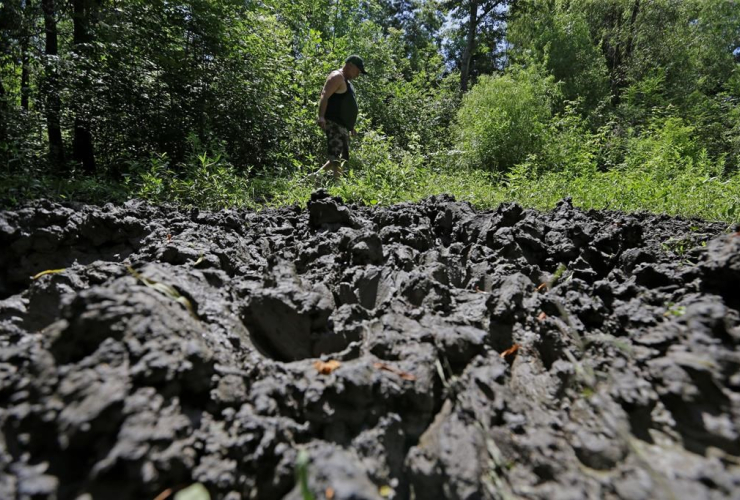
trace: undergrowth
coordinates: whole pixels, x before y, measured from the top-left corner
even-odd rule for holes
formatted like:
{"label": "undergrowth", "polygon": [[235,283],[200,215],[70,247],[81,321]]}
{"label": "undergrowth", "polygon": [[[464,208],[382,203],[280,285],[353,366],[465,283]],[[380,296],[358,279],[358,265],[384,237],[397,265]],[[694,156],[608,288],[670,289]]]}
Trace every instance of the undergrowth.
{"label": "undergrowth", "polygon": [[[740,221],[740,171],[727,176],[722,173],[722,161],[711,161],[704,156],[675,158],[655,150],[643,158],[630,157],[631,165],[624,165],[605,172],[598,171],[592,158],[575,163],[574,167],[549,172],[531,160],[519,164],[506,174],[497,174],[455,165],[454,152],[446,157],[426,157],[413,151],[394,151],[385,137],[370,133],[360,145],[354,159],[350,161],[341,180],[336,183],[327,178],[317,185],[326,187],[332,195],[341,196],[345,201],[369,205],[386,205],[405,201],[414,202],[433,195],[450,194],[460,201],[468,201],[478,209],[491,209],[503,202],[515,202],[525,207],[546,210],[552,209],[559,200],[571,196],[574,206],[586,209],[606,209],[630,212],[642,211],[731,222]],[[300,172],[290,178],[263,182],[259,190],[270,193],[270,205],[305,204],[317,183]]]}
{"label": "undergrowth", "polygon": [[63,178],[43,177],[29,181],[27,177],[0,175],[2,207],[11,207],[25,200],[44,197],[57,201],[120,202],[130,198],[141,198],[153,203],[166,202],[212,209],[233,207],[260,208],[295,204],[304,205],[317,187],[325,187],[333,195],[342,197],[346,202],[367,205],[388,205],[401,202],[416,202],[432,195],[449,194],[480,209],[491,209],[503,202],[515,202],[525,207],[543,210],[551,209],[562,198],[571,197],[574,205],[584,209],[608,209],[629,212],[641,211],[730,222],[740,221],[740,170],[730,174],[723,173],[721,160],[712,162],[702,154],[676,156],[648,143],[623,164],[605,172],[599,171],[592,162],[592,156],[581,153],[575,167],[548,171],[543,166],[543,159],[532,157],[503,175],[459,166],[455,151],[433,155],[423,153],[412,143],[405,151],[392,147],[391,139],[378,132],[368,132],[360,141],[351,161],[344,165],[344,175],[336,182],[328,176],[308,176],[318,167],[295,164],[290,175],[249,176],[249,168],[236,169],[222,154],[194,153],[187,164],[173,166],[165,155],[153,156],[148,165],[138,166],[121,184],[94,178]]}
{"label": "undergrowth", "polygon": [[66,177],[46,175],[36,177],[25,174],[16,174],[0,173],[0,208],[12,208],[26,201],[44,198],[59,202],[70,201],[77,201],[98,204],[102,204],[110,202],[117,203],[123,202],[132,197],[131,191],[124,185],[112,182],[102,177],[77,177],[73,175]]}

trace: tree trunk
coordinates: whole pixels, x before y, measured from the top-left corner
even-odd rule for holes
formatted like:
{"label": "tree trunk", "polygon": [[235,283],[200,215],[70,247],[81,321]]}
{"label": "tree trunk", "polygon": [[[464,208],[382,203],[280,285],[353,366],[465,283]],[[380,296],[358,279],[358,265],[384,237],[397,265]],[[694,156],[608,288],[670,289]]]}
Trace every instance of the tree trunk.
{"label": "tree trunk", "polygon": [[21,106],[23,110],[28,111],[29,109],[30,76],[30,66],[28,50],[28,38],[26,34],[24,34],[21,49],[22,68],[21,75]]}
{"label": "tree trunk", "polygon": [[628,32],[626,40],[621,32],[624,10],[615,7],[606,20],[605,25],[613,31],[612,40],[605,40],[603,47],[610,75],[611,99],[612,105],[617,106],[621,101],[621,93],[627,85],[627,67],[633,51],[637,16],[640,11],[640,0],[633,0],[629,22],[627,28]]}
{"label": "tree trunk", "polygon": [[3,75],[0,75],[0,143],[7,141],[7,131],[6,120],[8,109],[6,99],[6,93],[1,79]]}
{"label": "tree trunk", "polygon": [[26,2],[22,7],[21,20],[18,37],[20,41],[21,59],[21,84],[20,88],[21,102],[21,108],[25,111],[29,111],[30,77],[30,64],[29,47],[31,36],[32,27],[34,26],[35,20],[29,12],[31,11],[30,2]]}
{"label": "tree trunk", "polygon": [[45,67],[46,83],[48,87],[46,94],[46,115],[49,145],[50,162],[59,169],[64,163],[65,158],[60,123],[61,100],[59,95],[57,65],[55,60],[58,55],[58,43],[57,28],[55,16],[55,5],[54,0],[42,0],[42,7],[44,15],[45,37],[45,48],[46,60]]}
{"label": "tree trunk", "polygon": [[[80,103],[75,103],[76,110],[75,115],[73,146],[73,158],[77,163],[82,165],[83,171],[88,174],[94,174],[96,169],[90,122],[85,112],[81,110]],[[91,39],[89,27],[91,15],[91,6],[89,0],[73,0],[73,40],[75,52],[80,56],[79,61],[83,61],[86,49],[83,45],[89,43]]]}
{"label": "tree trunk", "polygon": [[640,7],[640,0],[635,0],[632,10],[631,15],[629,29],[629,34],[626,46],[625,56],[625,60],[629,60],[632,54],[634,42],[635,34],[635,30],[636,20],[639,13]]}
{"label": "tree trunk", "polygon": [[467,35],[465,48],[462,56],[461,67],[461,73],[460,88],[461,92],[466,92],[468,89],[468,83],[470,71],[470,65],[475,45],[475,36],[477,31],[478,17],[477,18],[479,4],[477,0],[470,0],[469,7],[470,9]]}

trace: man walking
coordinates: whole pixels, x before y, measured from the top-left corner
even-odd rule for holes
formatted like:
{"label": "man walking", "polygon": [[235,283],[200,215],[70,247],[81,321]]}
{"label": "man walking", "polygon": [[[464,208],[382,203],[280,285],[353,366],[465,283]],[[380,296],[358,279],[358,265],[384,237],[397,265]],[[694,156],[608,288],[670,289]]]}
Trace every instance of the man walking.
{"label": "man walking", "polygon": [[323,88],[319,102],[318,125],[326,132],[328,151],[328,160],[317,173],[330,168],[336,181],[341,175],[343,162],[349,160],[349,134],[355,135],[354,128],[358,112],[358,108],[353,88],[350,81],[361,74],[366,74],[363,61],[358,55],[352,55],[347,58],[343,67],[330,73]]}

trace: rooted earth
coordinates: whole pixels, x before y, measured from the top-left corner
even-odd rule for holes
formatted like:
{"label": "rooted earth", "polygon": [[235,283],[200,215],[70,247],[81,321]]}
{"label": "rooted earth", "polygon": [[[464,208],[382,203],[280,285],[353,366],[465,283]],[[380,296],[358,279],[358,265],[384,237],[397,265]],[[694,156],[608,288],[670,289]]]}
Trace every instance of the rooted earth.
{"label": "rooted earth", "polygon": [[0,214],[0,499],[165,499],[198,482],[216,499],[362,500],[367,499],[740,499],[740,233],[725,224],[641,214],[578,210],[565,200],[547,214],[507,204],[485,213],[445,196],[386,208],[356,207],[318,191],[305,209],[209,212],[153,206],[138,202],[100,207],[42,202]]}

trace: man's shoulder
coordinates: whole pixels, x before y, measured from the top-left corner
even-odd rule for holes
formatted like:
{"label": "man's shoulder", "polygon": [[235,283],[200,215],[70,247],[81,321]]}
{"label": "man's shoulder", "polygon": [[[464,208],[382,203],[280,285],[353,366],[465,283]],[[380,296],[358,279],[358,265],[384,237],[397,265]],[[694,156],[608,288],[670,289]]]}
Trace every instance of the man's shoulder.
{"label": "man's shoulder", "polygon": [[331,72],[330,72],[327,78],[329,80],[333,80],[342,79],[343,81],[343,75],[341,71],[342,70],[335,70]]}

